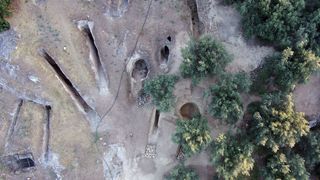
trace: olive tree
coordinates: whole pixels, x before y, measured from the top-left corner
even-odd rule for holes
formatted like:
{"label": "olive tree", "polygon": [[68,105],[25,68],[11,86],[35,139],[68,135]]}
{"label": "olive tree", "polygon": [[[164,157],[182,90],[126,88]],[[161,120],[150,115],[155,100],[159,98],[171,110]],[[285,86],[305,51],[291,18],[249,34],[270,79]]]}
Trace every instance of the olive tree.
{"label": "olive tree", "polygon": [[199,178],[198,174],[192,169],[190,168],[185,167],[183,164],[179,164],[171,170],[169,174],[166,177],[165,175],[165,180],[198,180]]}
{"label": "olive tree", "polygon": [[0,32],[4,31],[9,29],[10,27],[9,23],[4,19],[5,17],[9,16],[8,6],[10,5],[11,0],[1,0],[0,3]]}
{"label": "olive tree", "polygon": [[252,90],[260,93],[264,93],[270,91],[269,86],[285,92],[290,92],[295,88],[296,84],[305,82],[310,78],[311,74],[320,68],[320,58],[311,51],[309,51],[299,48],[295,50],[288,48],[280,54],[276,54],[270,57],[267,57],[263,66],[258,72],[257,76],[254,81]]}
{"label": "olive tree", "polygon": [[286,155],[283,153],[276,153],[272,155],[267,159],[266,165],[263,171],[263,178],[267,180],[281,179],[286,180],[298,179],[301,180],[308,180],[310,176],[305,167],[305,162],[302,157],[296,154],[292,154]]}
{"label": "olive tree", "polygon": [[299,29],[304,20],[302,17],[305,4],[304,0],[284,0],[280,1],[268,0],[258,0],[254,1],[250,0],[245,0],[240,7],[240,12],[243,17],[243,28],[245,35],[249,37],[255,35],[264,40],[278,43],[282,46],[290,46],[294,40],[293,34]]}
{"label": "olive tree", "polygon": [[248,75],[244,73],[240,73],[235,75],[227,74],[223,75],[221,79],[206,92],[206,96],[211,96],[211,101],[208,107],[209,112],[212,116],[220,119],[230,124],[234,124],[243,114],[243,107],[240,94],[242,92],[248,92],[251,84],[251,81]]}
{"label": "olive tree", "polygon": [[152,98],[153,103],[154,103],[159,111],[166,112],[170,110],[170,109],[173,105],[174,101],[174,97],[173,92],[176,81],[177,83],[178,78],[177,76],[171,75],[160,75],[148,80],[144,83],[144,89],[145,93],[150,94]]}
{"label": "olive tree", "polygon": [[176,125],[176,131],[174,135],[173,136],[173,141],[178,144],[181,145],[183,153],[188,157],[189,157],[194,154],[198,153],[208,145],[211,141],[210,128],[209,130],[207,119],[199,114],[194,116],[191,120],[186,120],[182,119],[177,120]]}
{"label": "olive tree", "polygon": [[302,136],[306,136],[309,131],[308,121],[305,118],[303,113],[297,112],[294,109],[294,104],[292,100],[292,95],[286,95],[279,93],[274,93],[272,94],[268,94],[262,97],[262,101],[257,111],[253,115],[251,130],[251,134],[253,138],[257,144],[272,149],[273,152],[277,152],[280,147],[292,147],[299,141]]}
{"label": "olive tree", "polygon": [[192,78],[194,83],[196,83],[203,78],[208,76],[221,74],[224,70],[227,64],[231,61],[231,57],[224,48],[221,43],[218,42],[209,36],[202,36],[197,40],[193,39],[189,42],[187,47],[182,49],[182,53],[183,61],[180,67],[180,71],[183,77]]}
{"label": "olive tree", "polygon": [[318,131],[311,131],[305,139],[301,143],[303,148],[302,149],[302,153],[306,161],[306,165],[311,172],[316,166],[320,164],[320,132]]}
{"label": "olive tree", "polygon": [[234,135],[228,134],[223,134],[219,135],[217,139],[212,143],[212,162],[220,178],[232,180],[240,178],[238,177],[250,176],[250,173],[254,166],[254,160],[252,156],[254,147],[251,143],[246,140],[246,138],[238,135]]}

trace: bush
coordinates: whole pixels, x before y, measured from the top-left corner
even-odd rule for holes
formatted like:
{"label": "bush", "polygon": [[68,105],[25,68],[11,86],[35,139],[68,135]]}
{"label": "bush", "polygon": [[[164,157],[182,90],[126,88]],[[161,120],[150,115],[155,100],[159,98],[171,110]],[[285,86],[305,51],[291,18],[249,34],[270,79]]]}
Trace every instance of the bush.
{"label": "bush", "polygon": [[185,167],[183,164],[180,164],[178,165],[172,169],[169,175],[165,177],[165,180],[199,180],[199,176],[197,174],[193,169]]}
{"label": "bush", "polygon": [[206,119],[199,114],[194,116],[191,120],[177,120],[176,127],[176,131],[174,135],[173,136],[173,141],[178,144],[181,145],[183,153],[188,157],[189,157],[194,154],[198,153],[209,144],[211,140],[210,129],[209,130],[207,119]]}
{"label": "bush", "polygon": [[183,77],[192,78],[193,82],[196,83],[200,80],[207,76],[212,75],[218,75],[222,73],[229,62],[231,62],[231,57],[226,51],[222,45],[210,37],[208,36],[203,36],[198,40],[191,40],[186,48],[182,49],[182,53],[183,61],[180,67],[180,71]]}
{"label": "bush", "polygon": [[224,179],[234,180],[244,176],[250,176],[250,172],[254,166],[254,160],[252,156],[254,147],[252,144],[247,141],[245,137],[241,139],[241,136],[233,136],[229,134],[221,134],[212,144],[212,162],[219,176]]}
{"label": "bush", "polygon": [[315,132],[310,132],[309,134],[303,143],[302,143],[304,147],[303,148],[302,154],[303,154],[306,161],[306,165],[311,172],[316,166],[320,164],[320,132],[318,131],[313,131]]}
{"label": "bush", "polygon": [[144,89],[145,93],[150,94],[153,100],[153,102],[156,106],[159,111],[165,112],[169,111],[172,107],[174,102],[174,98],[173,94],[174,86],[178,79],[178,77],[173,75],[160,75],[152,79],[148,80],[144,83]]}
{"label": "bush", "polygon": [[259,145],[261,145],[272,149],[273,152],[277,152],[280,147],[292,147],[299,141],[301,137],[306,135],[309,131],[308,121],[305,118],[303,113],[295,112],[294,109],[294,104],[292,100],[292,95],[284,95],[280,93],[276,93],[263,96],[261,104],[258,111],[254,113],[252,121],[251,134],[255,142]]}
{"label": "bush", "polygon": [[287,48],[280,54],[275,54],[274,56],[266,58],[265,62],[261,69],[259,70],[254,82],[252,90],[253,92],[257,92],[261,94],[271,91],[270,87],[279,90],[286,92],[292,91],[295,87],[297,83],[303,83],[307,81],[313,72],[320,68],[320,58],[315,55],[312,51],[307,51],[303,49],[298,49],[294,52],[291,48]]}
{"label": "bush", "polygon": [[0,3],[0,32],[7,30],[11,27],[10,26],[9,24],[4,18],[10,15],[9,10],[8,12],[8,7],[10,3],[11,0],[1,0]]}
{"label": "bush", "polygon": [[281,153],[276,153],[267,159],[266,167],[265,168],[262,177],[267,180],[281,179],[288,180],[294,179],[303,180],[308,180],[309,178],[309,174],[306,170],[304,163],[304,160],[300,156],[295,154],[286,156],[285,154]]}
{"label": "bush", "polygon": [[240,74],[233,75],[229,74],[222,76],[221,80],[216,84],[211,87],[206,93],[207,96],[211,96],[211,101],[209,105],[209,112],[211,116],[221,119],[225,121],[230,124],[236,123],[239,118],[243,115],[243,108],[240,95],[240,92],[248,92],[251,83],[250,79],[248,75],[244,73],[238,73]]}
{"label": "bush", "polygon": [[271,42],[275,42],[279,44],[284,47],[292,45],[294,40],[292,35],[297,31],[304,21],[303,21],[302,17],[305,4],[304,0],[290,0],[278,1],[270,0],[272,1],[260,0],[253,1],[251,0],[245,0],[242,4],[240,8],[240,12],[243,17],[243,29],[246,36],[249,37],[255,35],[264,40]]}

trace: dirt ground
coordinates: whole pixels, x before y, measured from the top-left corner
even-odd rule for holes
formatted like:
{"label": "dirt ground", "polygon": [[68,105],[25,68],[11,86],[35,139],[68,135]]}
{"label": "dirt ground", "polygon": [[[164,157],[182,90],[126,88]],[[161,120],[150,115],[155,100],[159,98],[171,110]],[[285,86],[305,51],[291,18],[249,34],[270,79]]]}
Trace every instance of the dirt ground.
{"label": "dirt ground", "polygon": [[[171,113],[160,113],[158,125],[155,125],[155,109],[150,103],[142,107],[138,106],[134,86],[140,87],[139,82],[135,82],[131,76],[134,66],[126,66],[130,60],[137,61],[143,58],[148,65],[148,78],[161,73],[177,74],[182,60],[180,49],[186,46],[192,34],[191,12],[185,1],[163,0],[144,1],[124,0],[70,0],[66,1],[44,0],[16,0],[13,4],[14,12],[9,20],[12,27],[11,38],[1,38],[0,44],[5,51],[1,52],[0,71],[0,150],[2,157],[26,151],[32,152],[35,159],[36,169],[26,173],[15,174],[9,173],[4,169],[0,168],[2,179],[25,179],[29,177],[33,179],[96,179],[155,180],[159,179],[178,163],[176,159],[178,146],[172,142],[171,137],[175,129],[175,120],[180,117],[180,108],[186,103],[191,102],[197,105],[201,113],[208,117],[213,137],[217,137],[219,133],[225,132],[228,127],[207,115],[206,109],[207,103],[203,98],[203,91],[215,81],[207,78],[196,87],[192,87],[190,79],[178,81],[175,89],[176,107]],[[248,72],[256,68],[265,56],[272,53],[274,49],[243,39],[240,24],[240,17],[234,8],[222,5],[220,0],[204,1],[198,0],[199,19],[204,25],[203,33],[211,35],[223,43],[235,60],[226,68],[231,72],[244,71]],[[102,94],[97,83],[97,75],[92,64],[92,49],[85,33],[77,28],[78,20],[87,20],[93,22],[92,34],[97,51],[95,56],[99,56],[107,81],[107,89]],[[185,163],[195,168],[203,180],[211,179],[214,172],[207,153],[203,152]],[[311,113],[318,111],[315,106],[320,103],[312,99],[311,94],[319,96],[318,91],[304,87],[297,87],[297,101],[303,101],[308,104],[296,108]],[[41,48],[47,51],[61,71],[60,75],[40,53]],[[168,60],[164,65],[161,57],[161,50],[165,45],[169,48]],[[310,81],[313,86],[319,86],[319,81],[315,78]],[[243,97],[247,104],[254,97]],[[48,122],[46,107],[51,107]],[[300,95],[300,92],[310,92],[309,96]],[[85,101],[87,108],[80,104]],[[24,101],[18,111],[20,101]],[[62,78],[61,73],[70,81]],[[45,127],[49,121],[49,130]],[[79,94],[73,92],[72,88]],[[1,34],[4,37],[10,36]]]}

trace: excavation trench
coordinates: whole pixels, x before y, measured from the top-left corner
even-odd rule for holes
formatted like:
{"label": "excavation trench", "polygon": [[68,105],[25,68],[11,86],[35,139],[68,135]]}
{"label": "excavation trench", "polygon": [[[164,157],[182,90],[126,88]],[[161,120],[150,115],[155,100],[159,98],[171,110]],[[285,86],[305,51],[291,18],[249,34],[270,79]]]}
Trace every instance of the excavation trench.
{"label": "excavation trench", "polygon": [[44,142],[43,146],[44,150],[44,157],[45,161],[48,161],[49,155],[50,136],[50,127],[51,121],[50,123],[51,113],[51,106],[45,106],[44,108],[45,110],[45,114],[46,112],[45,117],[44,138]]}
{"label": "excavation trench", "polygon": [[197,4],[196,0],[187,0],[187,4],[191,11],[192,28],[193,35],[196,39],[197,38],[201,35],[202,25],[199,17]]}
{"label": "excavation trench", "polygon": [[161,60],[160,64],[167,64],[168,63],[170,51],[168,46],[163,46],[165,47],[161,48],[160,52]]}
{"label": "excavation trench", "polygon": [[69,93],[79,109],[86,114],[90,121],[89,121],[92,128],[94,129],[97,122],[99,118],[97,113],[94,109],[90,107],[77,90],[69,79],[63,72],[59,66],[53,58],[44,50],[42,50],[41,54],[47,62],[52,68],[55,72],[58,78],[68,93]]}
{"label": "excavation trench", "polygon": [[7,150],[8,146],[12,139],[12,136],[14,132],[16,124],[17,124],[17,120],[18,120],[21,108],[23,104],[23,100],[21,98],[20,100],[17,107],[10,125],[6,138],[5,146],[5,150]]}
{"label": "excavation trench", "polygon": [[90,50],[90,53],[89,58],[91,62],[93,71],[94,71],[96,80],[100,91],[101,93],[105,93],[108,92],[108,79],[104,69],[100,58],[99,51],[96,45],[94,36],[92,32],[93,26],[93,22],[83,21],[79,21],[79,28],[86,33],[87,37],[87,43]]}

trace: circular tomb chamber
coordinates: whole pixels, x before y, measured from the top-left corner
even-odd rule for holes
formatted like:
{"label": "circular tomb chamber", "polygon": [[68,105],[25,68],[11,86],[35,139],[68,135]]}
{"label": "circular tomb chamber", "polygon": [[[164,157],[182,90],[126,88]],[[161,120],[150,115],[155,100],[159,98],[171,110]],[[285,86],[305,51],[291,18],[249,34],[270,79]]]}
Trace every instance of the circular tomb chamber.
{"label": "circular tomb chamber", "polygon": [[148,66],[145,60],[144,59],[141,59],[137,60],[134,64],[133,69],[131,74],[132,78],[136,81],[142,81],[147,78],[149,71]]}
{"label": "circular tomb chamber", "polygon": [[180,111],[179,109],[180,114],[183,119],[190,120],[196,115],[200,113],[198,106],[194,103],[188,102],[181,106]]}

